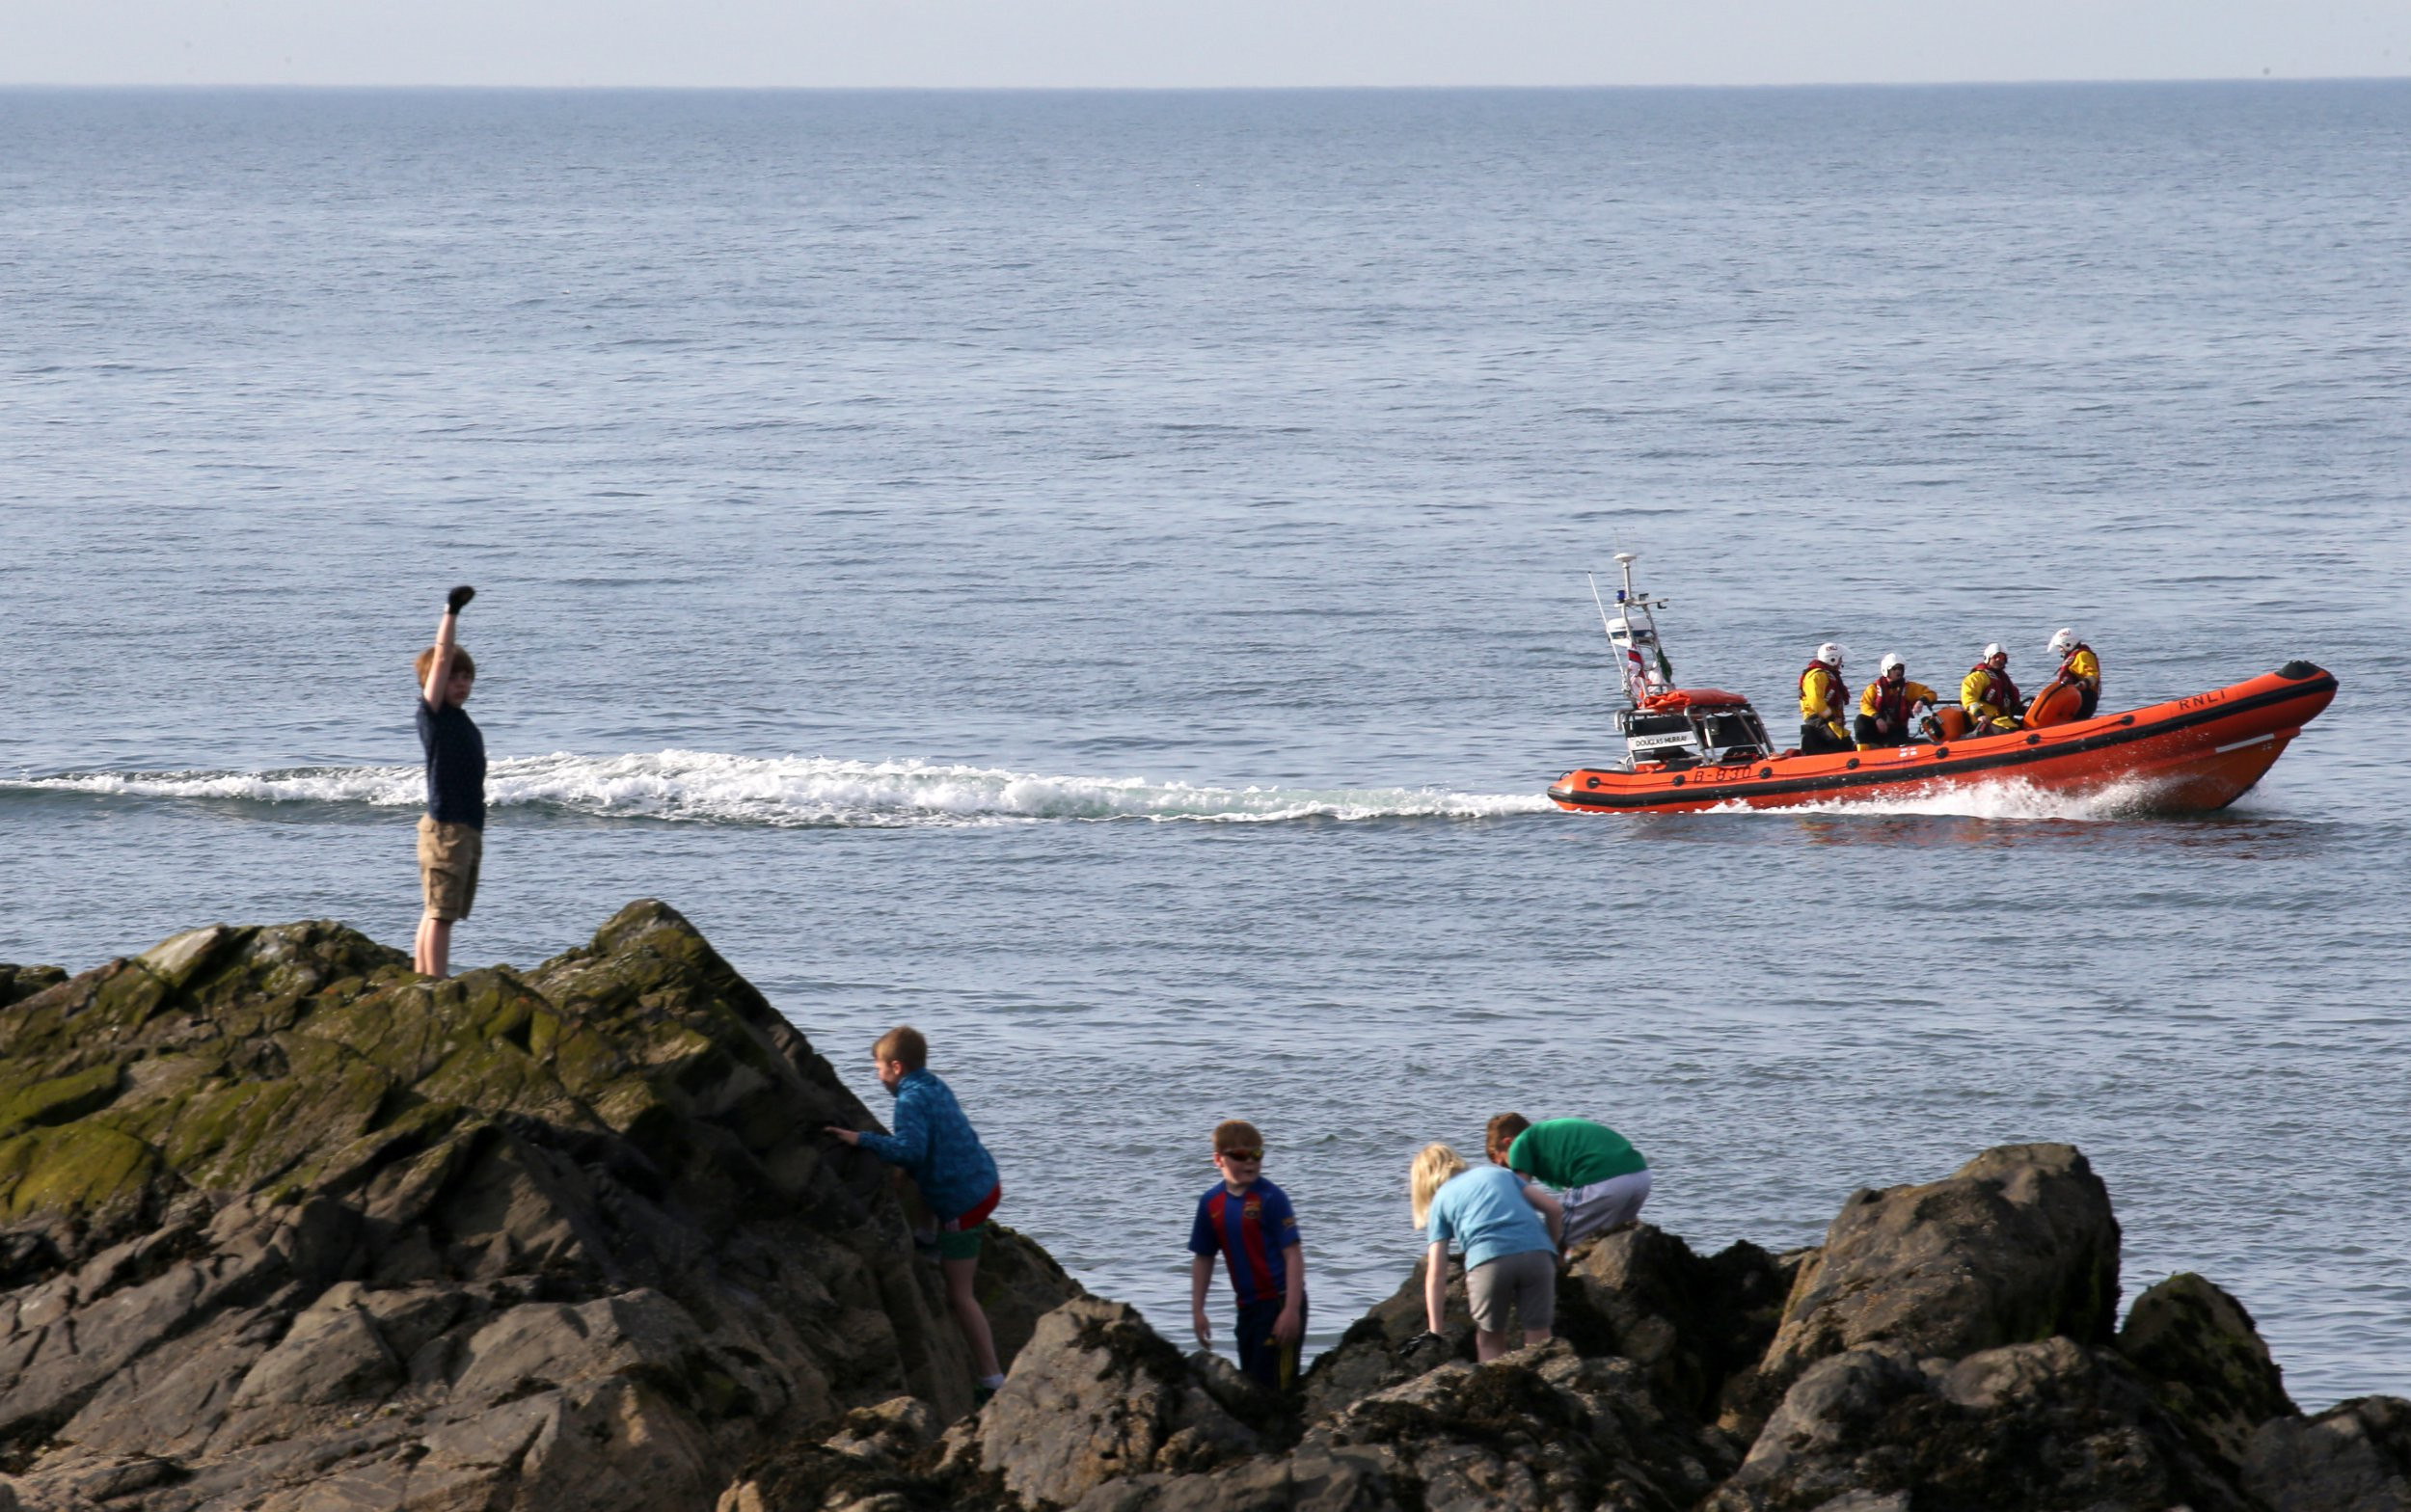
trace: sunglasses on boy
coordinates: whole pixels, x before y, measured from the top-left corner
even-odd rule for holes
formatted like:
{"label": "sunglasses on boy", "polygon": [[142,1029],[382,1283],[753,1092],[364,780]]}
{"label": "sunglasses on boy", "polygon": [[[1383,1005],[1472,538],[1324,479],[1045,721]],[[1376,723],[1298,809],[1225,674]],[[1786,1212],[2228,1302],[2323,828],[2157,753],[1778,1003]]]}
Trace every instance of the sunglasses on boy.
{"label": "sunglasses on boy", "polygon": [[1254,1149],[1226,1149],[1219,1152],[1222,1158],[1239,1162],[1253,1163],[1260,1162],[1263,1151],[1260,1148]]}

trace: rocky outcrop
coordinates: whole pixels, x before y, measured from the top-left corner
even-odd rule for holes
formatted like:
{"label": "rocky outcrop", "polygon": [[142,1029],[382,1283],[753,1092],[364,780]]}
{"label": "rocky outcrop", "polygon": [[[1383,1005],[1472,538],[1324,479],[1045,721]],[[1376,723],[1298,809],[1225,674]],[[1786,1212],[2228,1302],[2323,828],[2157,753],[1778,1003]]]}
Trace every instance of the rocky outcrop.
{"label": "rocky outcrop", "polygon": [[4,1007],[67,981],[68,974],[63,968],[52,966],[22,966],[0,963],[0,1007]]}
{"label": "rocky outcrop", "polygon": [[2137,1299],[2117,1337],[2118,1351],[2155,1386],[2160,1402],[2172,1418],[2193,1429],[2201,1447],[2234,1468],[2243,1463],[2254,1429],[2270,1419],[2298,1416],[2282,1383],[2282,1376],[2243,1305],[2202,1277],[2185,1272],[2154,1285]]}
{"label": "rocky outcrop", "polygon": [[1260,1447],[1259,1438],[1219,1402],[1205,1377],[1126,1305],[1091,1300],[1068,1304],[1043,1319],[1019,1365],[985,1410],[950,1436],[948,1460],[969,1480],[991,1475],[1008,1495],[1031,1505],[1070,1505],[1109,1479],[1154,1473],[1179,1473],[1212,1468],[1243,1457]]}
{"label": "rocky outcrop", "polygon": [[1804,1258],[1777,1331],[1756,1374],[1760,1395],[1782,1389],[1817,1360],[1882,1341],[1898,1344],[1914,1356],[1955,1359],[1996,1346],[2064,1336],[2088,1345],[2108,1343],[2116,1321],[2120,1233],[2105,1188],[2079,1151],[2065,1145],[2027,1145],[1990,1149],[1941,1182],[1854,1193],[1829,1229],[1826,1245]]}
{"label": "rocky outcrop", "polygon": [[[0,1463],[22,1505],[164,1511],[319,1507],[658,1509],[712,1506],[738,1465],[862,1408],[907,1394],[940,1421],[969,1407],[970,1369],[933,1265],[917,1261],[883,1167],[818,1133],[824,1123],[870,1119],[809,1044],[664,904],[627,907],[586,946],[524,974],[498,967],[429,985],[395,953],[334,924],[197,931],[70,980],[11,969],[0,1040]],[[1036,1247],[1001,1231],[984,1272],[1000,1347],[1010,1354],[1077,1287]]]}
{"label": "rocky outcrop", "polygon": [[2246,1446],[2242,1484],[2274,1512],[2403,1512],[2411,1507],[2411,1402],[2388,1396],[2351,1400],[2312,1418],[2282,1417],[2260,1425]]}
{"label": "rocky outcrop", "polygon": [[1450,1275],[1445,1336],[1424,1341],[1421,1267],[1278,1400],[1210,1356],[1182,1356],[1129,1308],[1089,1298],[1036,1246],[999,1229],[979,1273],[1010,1378],[978,1412],[934,1264],[916,1259],[885,1169],[817,1132],[869,1117],[805,1041],[664,905],[635,904],[581,949],[525,974],[499,967],[430,986],[385,949],[333,924],[196,932],[82,976],[0,966],[0,1512],[299,1512],[303,1508],[561,1512],[1880,1512],[2187,1506],[2194,1512],[2411,1512],[2411,1403],[2372,1397],[2301,1417],[2243,1306],[2199,1276],[2175,1276],[2143,1293],[2118,1331],[2119,1232],[2102,1184],[2072,1148],[2037,1144],[1991,1149],[1943,1181],[1855,1194],[1817,1249],[1776,1256],[1743,1243],[1709,1257],[1644,1224],[1577,1245],[1559,1280],[1555,1340],[1476,1364],[1461,1273]]}
{"label": "rocky outcrop", "polygon": [[[1703,1260],[1677,1237],[1639,1223],[1574,1246],[1558,1283],[1555,1331],[1584,1354],[1630,1359],[1648,1371],[1654,1390],[1687,1414],[1713,1419],[1717,1395],[1729,1377],[1758,1363],[1776,1330],[1794,1277],[1808,1252],[1777,1257],[1745,1241]],[[1444,1345],[1407,1346],[1425,1330],[1424,1267],[1420,1260],[1400,1287],[1349,1329],[1337,1346],[1318,1359],[1302,1383],[1307,1417],[1329,1417],[1369,1394],[1415,1378],[1447,1360],[1473,1360],[1474,1333],[1461,1267],[1451,1259]]]}
{"label": "rocky outcrop", "polygon": [[2117,1229],[2100,1184],[2072,1148],[2029,1145],[1989,1151],[1946,1181],[1853,1197],[1821,1249],[1775,1257],[1746,1244],[1703,1259],[1673,1236],[1639,1224],[1576,1247],[1558,1287],[1559,1337],[1485,1365],[1473,1363],[1461,1275],[1450,1276],[1446,1336],[1412,1344],[1423,1327],[1421,1268],[1317,1362],[1283,1414],[1244,1400],[1194,1459],[1167,1451],[1188,1412],[1224,1388],[1122,1309],[1080,1303],[1047,1320],[995,1403],[931,1448],[889,1450],[871,1473],[858,1453],[807,1444],[766,1459],[722,1503],[727,1512],[878,1512],[944,1507],[983,1512],[1489,1512],[1570,1508],[1593,1512],[1932,1512],[1975,1509],[2190,1507],[2195,1512],[2401,1512],[2411,1405],[2374,1398],[2309,1420],[2296,1416],[2242,1308],[2198,1277],[2178,1277],[2147,1291],[2116,1338]]}
{"label": "rocky outcrop", "polygon": [[2112,1351],[2087,1347],[2065,1336],[1977,1352],[1958,1361],[1917,1360],[1897,1343],[1860,1346],[1822,1360],[1801,1374],[1762,1431],[1743,1465],[1708,1503],[1710,1512],[1808,1512],[1848,1495],[1963,1508],[2189,1507],[2196,1512],[2243,1512],[2247,1502],[2188,1446],[2183,1429],[2154,1407],[2150,1388],[2129,1373]]}

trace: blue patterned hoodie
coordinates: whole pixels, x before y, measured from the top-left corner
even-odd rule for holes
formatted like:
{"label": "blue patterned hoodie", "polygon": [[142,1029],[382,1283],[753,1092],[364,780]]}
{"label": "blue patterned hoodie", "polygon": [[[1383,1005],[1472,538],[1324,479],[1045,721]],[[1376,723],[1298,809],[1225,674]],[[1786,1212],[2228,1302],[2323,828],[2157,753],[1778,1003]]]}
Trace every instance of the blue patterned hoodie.
{"label": "blue patterned hoodie", "polygon": [[946,1083],[926,1068],[909,1071],[897,1087],[892,1134],[860,1133],[858,1147],[903,1169],[913,1178],[930,1212],[944,1221],[973,1209],[998,1183],[998,1171]]}

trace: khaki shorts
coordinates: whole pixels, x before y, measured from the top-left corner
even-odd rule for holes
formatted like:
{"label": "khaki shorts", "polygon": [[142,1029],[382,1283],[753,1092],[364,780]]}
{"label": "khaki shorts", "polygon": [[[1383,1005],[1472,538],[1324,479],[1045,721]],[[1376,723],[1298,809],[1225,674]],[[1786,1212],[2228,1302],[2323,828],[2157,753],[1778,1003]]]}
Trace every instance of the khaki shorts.
{"label": "khaki shorts", "polygon": [[1548,1331],[1553,1327],[1558,1256],[1552,1250],[1523,1252],[1493,1258],[1467,1273],[1468,1305],[1477,1330],[1496,1333],[1507,1331],[1510,1313],[1527,1333]]}
{"label": "khaki shorts", "polygon": [[418,853],[427,915],[441,921],[454,921],[468,917],[474,903],[482,856],[482,830],[462,824],[441,822],[422,814],[418,827]]}

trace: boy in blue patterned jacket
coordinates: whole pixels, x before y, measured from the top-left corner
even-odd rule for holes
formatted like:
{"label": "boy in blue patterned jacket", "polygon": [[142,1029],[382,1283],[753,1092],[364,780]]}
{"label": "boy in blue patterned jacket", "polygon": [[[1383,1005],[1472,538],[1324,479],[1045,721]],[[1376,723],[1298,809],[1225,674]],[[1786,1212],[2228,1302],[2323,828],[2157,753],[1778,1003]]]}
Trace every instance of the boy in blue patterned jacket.
{"label": "boy in blue patterned jacket", "polygon": [[829,1126],[830,1134],[899,1168],[911,1176],[927,1208],[938,1219],[937,1251],[952,1309],[979,1373],[978,1400],[985,1401],[1003,1381],[989,1323],[973,1287],[986,1223],[1001,1198],[997,1169],[947,1085],[926,1067],[928,1050],[925,1038],[911,1026],[899,1026],[880,1038],[872,1051],[879,1081],[896,1097],[892,1135]]}

